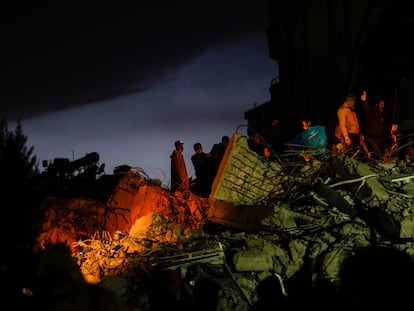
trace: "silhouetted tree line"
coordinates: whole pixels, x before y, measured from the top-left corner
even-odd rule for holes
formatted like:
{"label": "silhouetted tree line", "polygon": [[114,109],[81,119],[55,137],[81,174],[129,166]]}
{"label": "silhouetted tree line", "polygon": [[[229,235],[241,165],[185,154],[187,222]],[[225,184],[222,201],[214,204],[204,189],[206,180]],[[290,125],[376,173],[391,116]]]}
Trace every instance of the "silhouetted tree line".
{"label": "silhouetted tree line", "polygon": [[34,147],[27,147],[27,137],[23,132],[21,121],[19,118],[14,130],[9,130],[6,119],[2,118],[0,121],[0,166],[2,182],[1,183],[1,196],[3,208],[3,213],[5,213],[2,218],[6,223],[2,227],[2,231],[6,228],[12,230],[14,236],[19,236],[31,227],[32,220],[31,216],[38,202],[36,199],[36,184],[35,177],[39,172],[38,167],[37,158],[34,154]]}
{"label": "silhouetted tree line", "polygon": [[40,197],[36,190],[36,176],[39,172],[37,158],[34,154],[34,147],[27,147],[27,137],[23,132],[20,117],[14,130],[9,130],[6,118],[0,119],[0,158],[1,184],[0,188],[1,210],[1,236],[2,240],[1,263],[1,278],[6,285],[6,289],[3,293],[5,298],[13,304],[24,303],[26,297],[21,290],[25,285],[29,287],[35,262],[32,247],[36,236],[35,221],[39,216]]}

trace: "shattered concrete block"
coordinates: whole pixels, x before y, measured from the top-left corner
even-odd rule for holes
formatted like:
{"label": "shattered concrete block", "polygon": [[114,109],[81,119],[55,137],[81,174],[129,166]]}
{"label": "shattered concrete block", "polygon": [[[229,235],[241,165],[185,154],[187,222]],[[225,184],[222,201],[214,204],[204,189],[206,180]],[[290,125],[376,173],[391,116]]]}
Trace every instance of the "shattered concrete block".
{"label": "shattered concrete block", "polygon": [[323,264],[322,266],[327,279],[336,282],[340,282],[340,275],[344,260],[350,256],[350,252],[346,250],[340,245],[334,248],[330,251],[325,254],[323,260]]}
{"label": "shattered concrete block", "polygon": [[[358,187],[356,188],[357,192],[355,193],[360,200],[371,206],[376,206],[383,202],[387,202],[389,199],[389,194],[379,180],[379,176],[373,176],[377,173],[372,170],[370,166],[350,157],[346,157],[344,160],[345,166],[349,169],[349,173],[353,173],[354,168],[358,175],[362,177],[361,182],[357,183]],[[363,187],[359,187],[364,183],[363,185],[368,187],[371,191],[361,191]]]}
{"label": "shattered concrete block", "polygon": [[139,239],[131,237],[126,237],[128,238],[123,239],[121,243],[120,244],[125,250],[126,253],[130,254],[134,253],[143,254],[149,251],[150,250],[152,245],[147,245],[144,243]]}
{"label": "shattered concrete block", "polygon": [[304,261],[301,257],[300,259],[293,261],[288,265],[287,265],[285,269],[284,274],[287,278],[289,278],[293,276],[300,270],[304,263]]}
{"label": "shattered concrete block", "polygon": [[237,283],[243,291],[246,296],[251,300],[253,298],[252,295],[255,291],[257,287],[258,283],[257,280],[250,275],[235,275],[235,280],[236,278]]}
{"label": "shattered concrete block", "polygon": [[273,262],[272,258],[270,254],[262,251],[256,250],[244,250],[234,254],[233,261],[236,271],[242,272],[251,271],[268,271],[273,268]]}
{"label": "shattered concrete block", "polygon": [[289,242],[289,244],[290,252],[293,263],[294,262],[301,260],[305,255],[307,250],[307,244],[305,241],[299,240],[293,240]]}
{"label": "shattered concrete block", "polygon": [[409,216],[411,217],[407,217],[402,220],[400,224],[401,225],[400,232],[400,237],[403,238],[409,238],[414,239],[414,215]]}
{"label": "shattered concrete block", "polygon": [[163,234],[169,228],[169,224],[167,219],[163,218],[161,214],[155,213],[150,213],[136,220],[132,226],[129,232],[129,236],[138,238],[142,238],[146,237],[150,234],[154,236],[158,236]]}
{"label": "shattered concrete block", "polygon": [[273,257],[277,257],[279,258],[283,257],[287,259],[285,260],[288,260],[288,255],[284,249],[280,246],[276,244],[271,243],[267,243],[263,248],[263,251]]}
{"label": "shattered concrete block", "polygon": [[369,226],[365,222],[360,220],[357,220],[351,223],[347,223],[342,226],[339,231],[343,237],[352,237],[352,239],[347,239],[351,246],[356,245],[363,246],[367,246],[372,242],[370,242],[372,238],[371,235],[374,234],[371,230]]}
{"label": "shattered concrete block", "polygon": [[395,215],[388,212],[390,211],[384,210],[380,210],[377,214],[375,220],[379,227],[380,227],[388,234],[395,237],[399,237],[400,236],[401,226],[400,222],[393,216]]}
{"label": "shattered concrete block", "polygon": [[411,183],[404,184],[401,188],[402,191],[406,194],[410,196],[414,196],[414,184],[413,182],[409,182]]}
{"label": "shattered concrete block", "polygon": [[296,220],[296,218],[302,216],[297,213],[288,207],[287,205],[280,204],[274,207],[274,213],[262,221],[262,224],[268,226],[275,226],[281,229],[286,229],[293,228],[297,227]]}
{"label": "shattered concrete block", "polygon": [[313,261],[311,262],[316,262],[320,255],[322,254],[329,248],[330,244],[323,242],[319,239],[316,241],[314,241],[314,243],[310,245],[308,252],[308,260]]}
{"label": "shattered concrete block", "polygon": [[260,158],[258,154],[249,148],[246,136],[237,133],[232,136],[212,186],[212,190],[209,199],[211,201],[223,201],[236,204],[245,205],[249,205],[262,204],[269,197],[274,197],[284,193],[286,188],[285,184],[288,177],[279,164],[274,161],[270,161]]}

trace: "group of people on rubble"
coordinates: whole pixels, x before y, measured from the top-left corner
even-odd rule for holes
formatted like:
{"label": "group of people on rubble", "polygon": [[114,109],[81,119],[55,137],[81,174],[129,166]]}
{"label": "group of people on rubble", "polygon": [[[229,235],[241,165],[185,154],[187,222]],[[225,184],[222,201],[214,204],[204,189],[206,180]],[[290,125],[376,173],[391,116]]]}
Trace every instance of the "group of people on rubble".
{"label": "group of people on rubble", "polygon": [[191,157],[191,161],[194,169],[195,177],[194,184],[190,184],[190,179],[188,175],[187,168],[183,154],[184,146],[184,142],[181,140],[177,140],[174,144],[174,150],[170,156],[171,160],[171,184],[170,188],[172,192],[192,189],[197,194],[203,197],[208,197],[210,193],[213,182],[225,152],[230,140],[229,136],[223,135],[220,142],[213,145],[210,152],[206,153],[203,149],[202,143],[198,142],[194,143],[193,146],[194,153]]}
{"label": "group of people on rubble", "polygon": [[[380,97],[374,102],[368,101],[367,91],[363,90],[359,101],[353,93],[348,93],[336,111],[337,123],[334,128],[327,125],[315,124],[313,117],[305,116],[300,119],[301,131],[284,144],[280,129],[278,117],[272,120],[272,126],[262,131],[248,130],[248,146],[262,158],[273,159],[277,154],[285,151],[285,146],[294,151],[300,151],[300,155],[307,161],[312,157],[321,160],[327,160],[335,153],[344,152],[353,157],[362,155],[377,160],[384,160],[391,146],[397,142],[397,132],[398,126],[394,124],[390,115],[390,111],[386,109],[384,99]],[[202,144],[198,142],[193,145],[194,153],[191,158],[195,173],[193,188],[198,195],[206,197],[210,194],[212,184],[229,141],[229,136],[223,136],[221,142],[214,145],[209,153],[204,152]],[[183,155],[183,141],[177,140],[171,156],[171,191],[189,189],[191,185]]]}
{"label": "group of people on rubble", "polygon": [[350,93],[346,95],[342,104],[338,108],[336,112],[337,122],[336,126],[332,128],[326,125],[313,124],[313,119],[308,116],[300,118],[301,131],[286,144],[290,150],[301,151],[301,155],[308,161],[312,155],[317,159],[324,160],[328,159],[333,152],[344,152],[353,157],[357,156],[358,154],[378,160],[383,160],[386,153],[389,149],[396,141],[397,130],[398,126],[392,122],[390,114],[385,105],[385,100],[379,97],[374,103],[370,103],[367,99],[367,92],[363,90],[359,102],[354,94]]}
{"label": "group of people on rubble", "polygon": [[396,142],[396,135],[397,125],[393,124],[389,112],[385,108],[385,103],[384,99],[380,98],[372,105],[367,99],[367,92],[363,90],[360,98],[361,102],[360,105],[356,106],[357,98],[352,94],[348,94],[343,103],[337,110],[338,124],[336,128],[336,135],[346,149],[354,152],[358,152],[362,151],[368,157],[372,157],[376,159],[382,159],[387,149],[392,143]]}
{"label": "group of people on rubble", "polygon": [[378,160],[383,159],[385,152],[396,140],[396,125],[392,123],[389,113],[385,109],[385,99],[379,98],[373,105],[367,101],[367,92],[363,90],[357,106],[357,99],[355,95],[351,93],[347,94],[343,102],[336,112],[337,118],[337,126],[333,129],[328,126],[318,125],[313,125],[311,119],[306,117],[301,119],[302,127],[302,131],[291,140],[288,145],[292,149],[309,148],[316,158],[327,159],[332,152],[345,152],[354,158],[357,154],[362,154],[369,158],[374,158]]}

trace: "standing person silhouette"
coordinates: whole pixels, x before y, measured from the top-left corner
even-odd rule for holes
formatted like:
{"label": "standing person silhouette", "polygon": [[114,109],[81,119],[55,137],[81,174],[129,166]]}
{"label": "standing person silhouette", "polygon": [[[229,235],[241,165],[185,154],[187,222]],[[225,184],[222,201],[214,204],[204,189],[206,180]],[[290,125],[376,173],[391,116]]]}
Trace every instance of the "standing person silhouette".
{"label": "standing person silhouette", "polygon": [[284,137],[283,139],[282,131],[279,118],[275,115],[271,120],[270,122],[266,122],[266,123],[259,131],[265,142],[270,145],[271,149],[272,149],[271,152],[282,153],[284,152],[285,146]]}
{"label": "standing person silhouette", "polygon": [[381,98],[376,101],[375,105],[373,105],[367,101],[367,94],[365,89],[361,95],[362,107],[365,113],[364,124],[362,131],[366,140],[367,147],[374,152],[377,158],[381,158],[381,156],[385,151],[388,146],[392,144],[391,129],[391,123],[390,118],[385,108],[385,101]]}
{"label": "standing person silhouette", "polygon": [[230,140],[228,136],[224,135],[221,139],[221,142],[219,143],[214,144],[210,152],[212,161],[212,165],[213,179],[214,179],[220,165],[220,164]]}
{"label": "standing person silhouette", "polygon": [[189,182],[187,170],[186,165],[183,154],[184,147],[183,149],[184,142],[181,140],[177,140],[174,144],[175,148],[170,156],[171,160],[171,184],[170,188],[172,192],[188,190],[189,188]]}
{"label": "standing person silhouette", "polygon": [[196,178],[195,182],[197,194],[203,197],[207,197],[210,193],[212,181],[211,167],[211,154],[203,152],[203,148],[201,143],[196,143],[193,145],[194,153],[191,157],[191,159],[194,169]]}

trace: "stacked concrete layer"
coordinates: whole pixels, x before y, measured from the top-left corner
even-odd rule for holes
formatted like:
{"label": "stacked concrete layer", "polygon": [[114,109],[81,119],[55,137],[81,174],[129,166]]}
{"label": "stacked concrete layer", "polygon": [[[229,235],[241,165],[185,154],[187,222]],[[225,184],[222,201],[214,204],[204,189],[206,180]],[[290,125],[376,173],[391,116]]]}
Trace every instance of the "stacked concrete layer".
{"label": "stacked concrete layer", "polygon": [[248,138],[236,132],[232,137],[215,178],[209,199],[213,205],[215,201],[222,201],[239,205],[265,205],[269,198],[274,198],[283,194],[286,188],[286,183],[289,177],[278,163],[261,157],[255,152],[249,148],[247,139]]}

